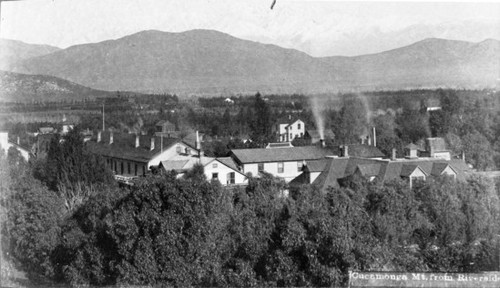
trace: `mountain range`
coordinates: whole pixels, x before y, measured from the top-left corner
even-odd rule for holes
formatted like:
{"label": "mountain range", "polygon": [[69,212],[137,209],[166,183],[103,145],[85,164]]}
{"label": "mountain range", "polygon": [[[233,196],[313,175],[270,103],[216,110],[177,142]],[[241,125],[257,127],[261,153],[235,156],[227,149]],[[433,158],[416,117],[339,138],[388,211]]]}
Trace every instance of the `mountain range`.
{"label": "mountain range", "polygon": [[496,87],[500,80],[500,41],[491,39],[476,43],[461,41],[430,38],[410,45],[380,53],[349,57],[340,56],[324,57],[313,57],[297,50],[235,38],[227,34],[211,30],[194,30],[178,33],[172,33],[149,30],[130,35],[119,39],[73,46],[65,49],[51,47],[52,51],[33,56],[19,56],[1,69],[27,74],[40,74],[58,77],[96,89],[112,91],[121,90],[143,92],[189,94],[213,94],[254,93],[258,91],[265,93],[318,93],[327,92],[448,87],[455,88],[477,88]]}

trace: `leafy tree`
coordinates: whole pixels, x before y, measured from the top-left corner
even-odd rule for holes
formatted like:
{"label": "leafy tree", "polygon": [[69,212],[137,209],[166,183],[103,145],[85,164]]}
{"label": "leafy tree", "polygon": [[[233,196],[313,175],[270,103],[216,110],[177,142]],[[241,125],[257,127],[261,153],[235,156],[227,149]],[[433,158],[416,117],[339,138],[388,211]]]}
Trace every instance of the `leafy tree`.
{"label": "leafy tree", "polygon": [[493,153],[491,153],[492,149],[488,140],[486,137],[477,131],[473,132],[465,135],[462,139],[462,146],[465,153],[466,162],[472,164],[475,169],[481,170],[485,170],[494,167]]}
{"label": "leafy tree", "polygon": [[8,256],[15,264],[18,268],[27,272],[29,277],[53,277],[55,272],[51,263],[50,258],[51,254],[60,241],[59,236],[60,229],[58,225],[61,220],[64,210],[64,206],[62,201],[54,192],[50,191],[39,181],[33,178],[27,166],[20,168],[16,167],[9,172],[10,182],[10,186],[6,197],[2,199],[2,209],[7,210],[7,218],[2,226],[2,246],[5,250],[10,252]]}
{"label": "leafy tree", "polygon": [[260,144],[264,144],[268,141],[271,134],[271,114],[269,106],[266,102],[262,97],[260,93],[255,94],[255,100],[254,104],[253,109],[254,114],[251,119],[253,119],[250,126],[251,130],[251,137],[253,141]]}
{"label": "leafy tree", "polygon": [[111,172],[106,166],[104,161],[101,157],[86,150],[82,137],[78,129],[74,129],[62,138],[54,137],[51,141],[45,165],[40,165],[34,175],[39,179],[46,183],[51,190],[57,191],[60,185],[72,189],[79,185],[106,185],[114,183]]}

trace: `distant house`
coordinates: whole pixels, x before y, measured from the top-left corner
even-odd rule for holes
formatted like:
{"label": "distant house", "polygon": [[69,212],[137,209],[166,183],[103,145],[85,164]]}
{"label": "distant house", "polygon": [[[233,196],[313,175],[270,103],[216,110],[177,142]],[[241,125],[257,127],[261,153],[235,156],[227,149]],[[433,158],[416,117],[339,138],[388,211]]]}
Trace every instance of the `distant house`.
{"label": "distant house", "polygon": [[303,137],[305,133],[305,125],[303,121],[297,118],[293,118],[291,115],[277,120],[275,124],[272,127],[272,132],[276,137],[278,142],[290,142],[294,139],[298,137]]}
{"label": "distant house", "polygon": [[248,183],[247,178],[244,174],[239,171],[233,160],[229,157],[217,158],[200,156],[202,157],[195,157],[177,156],[161,162],[159,167],[166,172],[171,171],[176,172],[178,178],[183,176],[188,171],[193,168],[197,164],[204,166],[204,173],[208,181],[219,181],[223,186],[234,185],[245,185]]}
{"label": "distant house", "polygon": [[61,134],[66,134],[75,127],[73,122],[68,120],[64,114],[61,126],[62,124]]}
{"label": "distant house", "polygon": [[450,151],[446,148],[446,144],[444,139],[439,137],[435,137],[433,138],[427,138],[426,141],[426,150],[427,154],[426,156],[434,158],[441,158],[446,160],[450,160],[451,158],[451,151]]}
{"label": "distant house", "polygon": [[290,181],[302,173],[302,166],[304,161],[322,159],[329,155],[334,155],[331,150],[315,146],[304,146],[300,147],[275,148],[245,149],[235,149],[231,151],[231,156],[237,164],[240,171],[245,174],[250,174],[253,176],[258,176],[260,172],[266,172],[274,176],[282,178],[286,181]]}
{"label": "distant house", "polygon": [[199,150],[192,146],[185,143],[177,138],[172,138],[108,132],[98,132],[97,136],[86,142],[87,147],[90,151],[103,157],[110,168],[115,174],[115,178],[120,181],[127,182],[138,176],[145,175],[152,166],[158,166],[161,162],[172,158],[177,155],[195,156],[199,154]]}
{"label": "distant house", "polygon": [[55,133],[58,131],[54,128],[52,127],[40,127],[39,130],[39,134],[48,134]]}
{"label": "distant house", "polygon": [[178,138],[181,132],[177,130],[175,124],[172,123],[166,120],[160,120],[155,126],[155,136],[161,136],[169,138]]}
{"label": "distant house", "polygon": [[442,109],[440,100],[438,99],[427,99],[424,104],[424,109],[429,112],[433,111],[437,111]]}
{"label": "distant house", "polygon": [[[319,143],[318,142],[323,139],[321,139],[321,135],[319,130],[307,129],[304,136],[304,139],[309,140],[311,144]],[[326,139],[330,140],[334,140],[335,136],[332,130],[330,129],[325,129],[324,132],[323,140],[327,140]]]}

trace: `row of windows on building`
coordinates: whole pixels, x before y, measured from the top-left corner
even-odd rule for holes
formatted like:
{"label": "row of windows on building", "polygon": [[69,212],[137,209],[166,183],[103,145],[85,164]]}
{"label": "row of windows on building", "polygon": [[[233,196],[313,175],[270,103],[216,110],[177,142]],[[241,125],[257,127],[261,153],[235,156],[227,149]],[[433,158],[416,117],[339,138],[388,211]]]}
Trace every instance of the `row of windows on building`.
{"label": "row of windows on building", "polygon": [[145,176],[146,170],[146,165],[141,165],[140,166],[136,163],[134,163],[126,162],[126,167],[124,162],[122,161],[117,161],[113,159],[106,159],[107,164],[111,169],[113,171],[118,174],[124,175],[126,173],[130,175],[132,175],[132,166],[133,168],[133,172],[134,176],[138,176],[139,168],[141,166],[142,166],[142,175]]}
{"label": "row of windows on building", "polygon": [[[284,173],[284,162],[278,162],[277,165],[277,172],[280,173]],[[302,161],[298,161],[297,164],[297,172],[301,172],[303,167],[303,163]],[[262,172],[265,171],[264,168],[264,163],[258,163],[258,172]]]}
{"label": "row of windows on building", "polygon": [[[235,184],[235,172],[228,172],[227,175],[226,180],[227,184]],[[215,172],[213,173],[212,174],[212,180],[216,180],[219,181],[219,173]],[[215,166],[214,169],[216,166],[217,164],[212,164]]]}

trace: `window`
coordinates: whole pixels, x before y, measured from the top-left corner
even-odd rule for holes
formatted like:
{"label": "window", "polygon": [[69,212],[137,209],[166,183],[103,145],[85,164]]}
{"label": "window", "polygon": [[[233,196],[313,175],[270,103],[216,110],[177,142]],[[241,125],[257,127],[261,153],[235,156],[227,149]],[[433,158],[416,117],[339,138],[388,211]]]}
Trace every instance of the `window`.
{"label": "window", "polygon": [[300,137],[303,137],[303,132],[301,132],[300,135]]}
{"label": "window", "polygon": [[130,162],[127,162],[127,166],[128,174],[131,174],[131,167]]}
{"label": "window", "polygon": [[258,172],[260,172],[264,171],[264,163],[258,163]]}
{"label": "window", "polygon": [[291,140],[293,137],[292,133],[291,132],[289,137],[291,137],[289,139]]}
{"label": "window", "polygon": [[298,161],[297,164],[297,171],[300,172],[302,171],[303,163],[302,161]]}
{"label": "window", "polygon": [[282,162],[278,162],[278,173],[283,173],[284,171],[284,163]]}
{"label": "window", "polygon": [[117,171],[117,164],[116,160],[113,160],[114,164],[114,170],[116,174]]}
{"label": "window", "polygon": [[218,173],[212,173],[212,180],[218,180]]}
{"label": "window", "polygon": [[231,172],[227,174],[227,184],[235,184],[235,173],[233,172]]}
{"label": "window", "polygon": [[289,130],[292,130],[293,128],[293,126],[292,125],[288,126],[290,127]]}
{"label": "window", "polygon": [[301,124],[299,122],[298,124],[298,128],[300,131],[301,127]]}
{"label": "window", "polygon": [[135,164],[135,170],[134,175],[137,176],[138,166],[139,165]]}
{"label": "window", "polygon": [[122,176],[124,173],[124,163],[122,162],[120,162],[121,174]]}
{"label": "window", "polygon": [[146,174],[146,166],[144,165],[142,167],[142,171],[144,173],[142,173],[144,177]]}
{"label": "window", "polygon": [[176,146],[176,153],[178,154],[182,154],[182,147],[180,146]]}
{"label": "window", "polygon": [[218,166],[218,164],[217,163],[213,163],[212,166],[212,168],[217,168]]}

